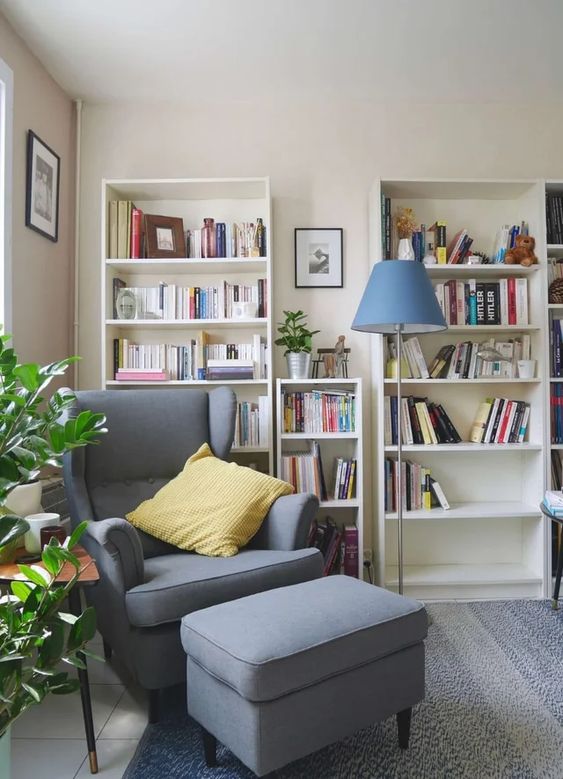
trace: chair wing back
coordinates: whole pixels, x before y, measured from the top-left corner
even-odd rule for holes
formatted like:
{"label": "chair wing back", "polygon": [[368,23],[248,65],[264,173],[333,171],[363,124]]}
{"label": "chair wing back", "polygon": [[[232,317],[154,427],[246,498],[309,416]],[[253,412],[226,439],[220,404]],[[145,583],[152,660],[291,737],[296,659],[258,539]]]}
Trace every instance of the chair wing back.
{"label": "chair wing back", "polygon": [[[171,390],[162,388],[153,390],[77,391],[75,414],[85,409],[106,414],[108,431],[99,444],[70,452],[73,477],[82,474],[96,520],[111,517],[123,517],[143,500],[150,498],[167,482],[179,473],[188,458],[205,442],[209,443],[216,456],[224,458],[228,455],[233,438],[236,406],[236,398],[230,389],[219,388],[209,393],[199,390]],[[210,414],[219,418],[220,424],[210,420]]]}

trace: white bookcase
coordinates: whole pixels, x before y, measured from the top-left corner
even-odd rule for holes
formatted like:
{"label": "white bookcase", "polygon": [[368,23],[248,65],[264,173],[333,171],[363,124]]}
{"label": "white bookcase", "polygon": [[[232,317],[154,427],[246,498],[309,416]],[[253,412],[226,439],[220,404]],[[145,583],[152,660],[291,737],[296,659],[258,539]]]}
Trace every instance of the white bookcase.
{"label": "white bookcase", "polygon": [[[539,597],[547,594],[548,576],[547,529],[538,507],[545,487],[548,438],[546,407],[548,369],[546,343],[546,256],[543,182],[536,181],[501,181],[377,180],[370,195],[370,255],[376,262],[382,259],[381,196],[391,197],[392,215],[400,205],[413,207],[417,222],[432,225],[437,219],[446,221],[448,241],[464,227],[474,239],[473,248],[491,254],[498,227],[527,221],[541,263],[531,268],[499,265],[428,267],[428,274],[434,283],[451,279],[474,279],[481,281],[514,275],[528,278],[529,324],[525,326],[452,326],[447,331],[417,336],[428,364],[442,345],[465,340],[479,341],[498,334],[507,339],[524,332],[530,335],[532,356],[537,362],[535,379],[488,378],[459,380],[402,379],[403,395],[422,396],[443,405],[464,441],[460,444],[403,446],[404,457],[429,468],[442,487],[452,507],[448,512],[441,509],[404,512],[405,594],[428,599]],[[384,395],[396,394],[396,380],[385,379],[383,336],[373,338],[373,381],[376,397],[374,440],[376,479],[376,573],[378,582],[392,589],[398,586],[396,513],[385,512],[385,457],[395,458],[396,447],[384,446]],[[467,439],[480,402],[491,395],[526,401],[532,406],[526,439],[523,444],[472,444]]]}
{"label": "white bookcase", "polygon": [[[358,378],[290,380],[278,378],[276,388],[276,431],[277,475],[280,476],[282,471],[282,456],[289,453],[308,452],[313,441],[319,441],[324,474],[329,494],[332,490],[334,478],[334,462],[337,457],[354,458],[356,462],[355,496],[350,499],[332,499],[321,501],[319,513],[320,518],[329,514],[338,525],[356,525],[358,532],[358,577],[363,579],[364,543],[363,436],[362,413],[362,380]],[[339,390],[355,393],[355,431],[348,432],[285,433],[283,418],[284,409],[283,396],[285,392],[309,392],[313,390]]]}
{"label": "white bookcase", "polygon": [[[101,266],[101,372],[103,388],[126,390],[133,387],[174,387],[180,391],[195,387],[232,386],[239,401],[257,402],[259,396],[267,396],[269,433],[267,446],[233,448],[232,453],[243,465],[254,461],[261,470],[273,473],[272,422],[273,418],[272,341],[272,229],[269,178],[230,178],[226,179],[104,179],[102,183]],[[268,251],[265,257],[191,259],[118,259],[107,256],[108,236],[108,203],[113,200],[130,200],[145,213],[183,218],[184,230],[201,228],[205,217],[213,217],[216,222],[254,222],[261,217],[266,230]],[[205,330],[211,343],[251,343],[253,335],[258,334],[265,340],[269,373],[266,379],[213,381],[197,380],[154,382],[148,381],[130,382],[116,381],[114,377],[113,339],[124,338],[143,344],[165,343],[184,344],[199,330]],[[129,286],[157,286],[161,282],[183,286],[205,286],[222,282],[252,284],[258,279],[267,279],[267,317],[250,319],[195,319],[189,320],[135,319],[129,320],[113,319],[113,278],[122,279]]]}

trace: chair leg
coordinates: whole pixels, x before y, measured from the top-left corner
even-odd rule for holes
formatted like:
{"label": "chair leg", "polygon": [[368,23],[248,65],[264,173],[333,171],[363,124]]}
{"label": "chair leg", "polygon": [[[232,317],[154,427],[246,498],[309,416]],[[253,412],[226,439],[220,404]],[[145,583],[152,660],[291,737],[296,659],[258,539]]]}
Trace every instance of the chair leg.
{"label": "chair leg", "polygon": [[111,659],[112,655],[112,649],[110,645],[106,640],[107,639],[103,639],[103,652],[105,660],[108,661]]}
{"label": "chair leg", "polygon": [[217,742],[215,737],[204,728],[202,727],[201,729],[206,767],[214,767],[217,765],[216,756],[216,752]]}
{"label": "chair leg", "polygon": [[148,690],[149,701],[148,718],[149,724],[156,724],[159,720],[159,704],[160,692],[158,689],[154,690]]}
{"label": "chair leg", "polygon": [[397,713],[398,736],[399,744],[401,749],[407,749],[409,742],[412,708],[409,708]]}
{"label": "chair leg", "polygon": [[553,597],[552,601],[552,605],[553,609],[558,609],[558,601],[561,582],[563,570],[563,534],[562,534],[559,545],[558,560],[556,576]]}

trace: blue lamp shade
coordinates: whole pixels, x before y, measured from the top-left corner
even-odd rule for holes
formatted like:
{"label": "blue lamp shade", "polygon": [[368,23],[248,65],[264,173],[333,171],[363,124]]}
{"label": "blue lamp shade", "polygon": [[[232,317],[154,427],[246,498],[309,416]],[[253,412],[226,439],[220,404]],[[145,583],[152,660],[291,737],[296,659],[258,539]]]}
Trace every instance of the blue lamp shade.
{"label": "blue lamp shade", "polygon": [[376,263],[373,268],[352,325],[353,330],[387,334],[396,332],[398,325],[403,333],[421,333],[444,330],[447,326],[425,267],[422,263],[414,261],[389,260]]}

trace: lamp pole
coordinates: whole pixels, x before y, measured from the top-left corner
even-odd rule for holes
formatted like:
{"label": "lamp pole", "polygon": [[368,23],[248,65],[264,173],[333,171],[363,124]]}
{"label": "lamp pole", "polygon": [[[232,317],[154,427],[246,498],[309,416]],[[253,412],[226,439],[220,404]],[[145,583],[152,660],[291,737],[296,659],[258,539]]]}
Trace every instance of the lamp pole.
{"label": "lamp pole", "polygon": [[397,468],[396,491],[396,499],[398,526],[397,530],[398,550],[398,586],[399,594],[403,594],[403,527],[402,476],[402,407],[401,388],[402,366],[402,336],[403,324],[395,324],[396,340],[397,362]]}

